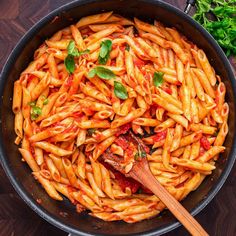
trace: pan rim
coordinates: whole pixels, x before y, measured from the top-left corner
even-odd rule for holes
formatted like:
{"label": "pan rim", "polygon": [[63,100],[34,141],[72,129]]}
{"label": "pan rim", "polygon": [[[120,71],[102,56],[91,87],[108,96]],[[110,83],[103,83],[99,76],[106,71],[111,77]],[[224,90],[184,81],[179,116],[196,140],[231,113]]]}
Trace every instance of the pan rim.
{"label": "pan rim", "polygon": [[[0,87],[0,92],[1,98],[0,105],[2,105],[3,100],[2,98],[3,90],[8,78],[8,73],[17,57],[19,56],[23,48],[27,43],[29,39],[33,36],[56,16],[62,12],[67,11],[73,8],[95,2],[97,0],[77,0],[66,4],[52,11],[36,23],[24,34],[10,54],[1,72]],[[4,170],[15,190],[31,209],[33,209],[39,216],[60,229],[76,235],[87,236],[96,235],[94,234],[88,233],[75,228],[64,223],[48,212],[43,207],[33,202],[30,194],[23,189],[21,184],[18,182],[17,177],[12,174],[9,166],[6,160],[5,149],[3,145],[2,134],[2,127],[0,135],[0,159]],[[236,97],[236,81],[230,64],[222,49],[213,38],[202,26],[197,23],[190,17],[174,6],[162,1],[144,0],[137,0],[140,2],[156,5],[174,13],[185,20],[199,31],[212,45],[221,59],[228,73],[230,82],[231,82],[234,95]],[[236,157],[236,138],[233,142],[226,165],[218,180],[204,199],[195,206],[191,212],[193,216],[197,214],[207,206],[208,204],[214,197],[221,188],[226,180],[234,164]],[[180,226],[179,222],[175,221],[175,222],[163,226],[157,229],[136,234],[123,234],[126,235],[138,235],[136,236],[146,235],[151,236],[164,234]],[[236,102],[234,102],[234,107],[236,107]],[[95,234],[100,236],[102,234]]]}

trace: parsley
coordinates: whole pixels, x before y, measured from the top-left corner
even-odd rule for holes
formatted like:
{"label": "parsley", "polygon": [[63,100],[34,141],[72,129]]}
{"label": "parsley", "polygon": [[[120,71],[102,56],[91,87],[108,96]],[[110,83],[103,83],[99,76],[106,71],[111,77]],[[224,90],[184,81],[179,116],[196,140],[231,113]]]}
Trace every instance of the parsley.
{"label": "parsley", "polygon": [[[236,55],[236,9],[235,0],[227,0],[229,1],[221,0],[198,0],[196,4],[197,8],[196,12],[193,17],[197,21],[211,34],[219,44],[225,51],[227,56],[231,55]],[[207,14],[210,13],[214,16],[215,20],[208,19]]]}
{"label": "parsley", "polygon": [[163,77],[164,73],[162,72],[154,72],[153,81],[155,87],[158,87],[163,84],[164,80]]}
{"label": "parsley", "polygon": [[77,48],[76,47],[75,42],[72,40],[71,40],[67,48],[68,55],[66,56],[68,57],[66,57],[64,62],[67,70],[70,74],[74,72],[75,68],[75,62],[74,58],[77,57],[78,57],[84,54],[89,53],[89,50],[87,49],[83,51],[79,52]]}
{"label": "parsley", "polygon": [[126,89],[123,85],[122,83],[115,81],[114,82],[114,92],[115,96],[123,100],[127,99],[128,98],[128,94]]}
{"label": "parsley", "polygon": [[106,41],[102,41],[101,46],[101,47],[98,60],[99,60],[99,64],[104,64],[102,65],[106,64],[109,58],[111,50],[112,50],[112,41],[110,40],[104,40]]}
{"label": "parsley", "polygon": [[99,78],[107,80],[114,78],[115,78],[115,74],[110,70],[101,66],[98,66],[89,71],[88,76],[89,78],[93,78],[96,74]]}

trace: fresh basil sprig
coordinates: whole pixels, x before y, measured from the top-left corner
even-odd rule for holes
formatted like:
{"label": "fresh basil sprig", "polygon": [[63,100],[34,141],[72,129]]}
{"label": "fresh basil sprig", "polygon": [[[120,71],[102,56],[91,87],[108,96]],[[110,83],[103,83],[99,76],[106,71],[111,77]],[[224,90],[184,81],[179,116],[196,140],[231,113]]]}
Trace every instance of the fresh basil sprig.
{"label": "fresh basil sprig", "polygon": [[115,81],[114,82],[114,92],[115,96],[123,100],[127,99],[128,98],[128,94],[126,89],[122,83]]}
{"label": "fresh basil sprig", "polygon": [[101,66],[98,66],[89,71],[88,76],[89,78],[93,78],[96,74],[99,78],[107,80],[114,78],[115,78],[115,73],[114,75],[113,71],[110,70]]}
{"label": "fresh basil sprig", "polygon": [[101,46],[101,47],[98,60],[99,60],[99,64],[101,64],[105,65],[107,62],[109,58],[111,50],[112,50],[112,41],[110,40],[104,40],[106,41],[102,41]]}
{"label": "fresh basil sprig", "polygon": [[75,43],[72,39],[69,43],[68,48],[67,46],[67,50],[68,54],[67,57],[66,57],[64,62],[67,70],[70,74],[74,72],[75,68],[75,62],[74,58],[77,57],[81,56],[81,55],[89,53],[89,50],[87,49],[83,51],[79,52],[77,48],[76,47]]}
{"label": "fresh basil sprig", "polygon": [[163,84],[164,80],[163,78],[164,74],[163,72],[154,72],[153,81],[155,87],[158,87]]}
{"label": "fresh basil sprig", "polygon": [[[115,78],[115,74],[110,70],[101,66],[98,66],[89,71],[88,76],[89,78],[93,78],[96,74],[99,78],[106,80],[110,80],[109,79]],[[126,89],[122,83],[115,81],[114,82],[114,92],[115,96],[119,98],[124,100],[128,98],[128,94]]]}

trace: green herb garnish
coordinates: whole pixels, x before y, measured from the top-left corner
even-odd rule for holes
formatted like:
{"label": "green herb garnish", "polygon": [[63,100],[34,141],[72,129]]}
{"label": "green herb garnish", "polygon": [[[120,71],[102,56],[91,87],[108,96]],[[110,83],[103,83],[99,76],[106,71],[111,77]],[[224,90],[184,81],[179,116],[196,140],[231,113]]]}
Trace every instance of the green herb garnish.
{"label": "green herb garnish", "polygon": [[125,50],[128,51],[130,51],[130,47],[129,44],[126,44]]}
{"label": "green herb garnish", "polygon": [[92,136],[96,131],[96,129],[94,128],[89,128],[87,131],[90,136]]}
{"label": "green herb garnish", "polygon": [[66,57],[64,62],[67,70],[70,74],[74,72],[75,68],[75,62],[74,58],[77,57],[78,57],[84,54],[89,53],[89,50],[87,49],[83,51],[79,52],[77,48],[76,47],[75,42],[72,40],[71,40],[67,48],[68,55],[66,56],[68,57]]}
{"label": "green herb garnish", "polygon": [[[231,55],[236,55],[236,9],[235,0],[227,0],[229,1],[221,0],[198,0],[196,3],[197,8],[193,18],[206,28],[211,35],[216,39],[219,44],[225,51],[227,56]],[[214,20],[209,19],[207,14],[213,14]]]}
{"label": "green herb garnish", "polygon": [[31,120],[35,120],[39,117],[38,116],[42,114],[42,109],[40,107],[36,106],[32,106],[31,111]]}
{"label": "green herb garnish", "polygon": [[74,56],[70,55],[68,55],[65,60],[64,62],[67,70],[70,74],[74,72],[75,68],[75,65]]}
{"label": "green herb garnish", "polygon": [[101,46],[101,47],[98,60],[99,60],[99,64],[104,64],[102,65],[106,64],[109,58],[111,50],[112,50],[112,41],[110,40],[104,40],[106,41],[102,41]]}
{"label": "green herb garnish", "polygon": [[163,84],[164,80],[163,77],[164,73],[162,72],[154,72],[153,81],[155,87],[158,87]]}
{"label": "green herb garnish", "polygon": [[89,78],[93,78],[96,74],[99,78],[107,80],[114,78],[115,78],[115,74],[110,70],[101,66],[98,66],[89,71],[88,76]]}
{"label": "green herb garnish", "polygon": [[128,94],[126,89],[122,83],[115,81],[114,82],[114,92],[115,96],[123,100],[127,99],[128,98]]}
{"label": "green herb garnish", "polygon": [[135,160],[139,160],[141,158],[145,158],[147,155],[145,151],[141,151],[140,148],[136,154],[135,154],[134,158]]}
{"label": "green herb garnish", "polygon": [[45,98],[44,102],[43,100],[43,105],[47,105],[49,101],[48,98]]}

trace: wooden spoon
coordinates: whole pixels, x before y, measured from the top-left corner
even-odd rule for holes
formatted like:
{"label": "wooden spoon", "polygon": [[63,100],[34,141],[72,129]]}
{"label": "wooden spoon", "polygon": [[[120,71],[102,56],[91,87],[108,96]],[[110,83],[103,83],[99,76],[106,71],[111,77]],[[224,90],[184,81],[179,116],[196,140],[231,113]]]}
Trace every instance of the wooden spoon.
{"label": "wooden spoon", "polygon": [[[151,172],[147,161],[144,157],[134,162],[132,167],[127,174],[124,168],[121,164],[120,160],[113,155],[110,155],[108,151],[103,157],[104,161],[111,165],[117,170],[124,174],[126,177],[130,177],[134,179],[153,192],[166,206],[173,214],[184,226],[192,235],[197,236],[204,236],[208,235],[208,234],[186,209],[161,185]],[[139,149],[143,150],[144,144],[136,137],[131,133],[127,134],[132,137],[132,139],[136,141],[136,145],[138,145]]]}

